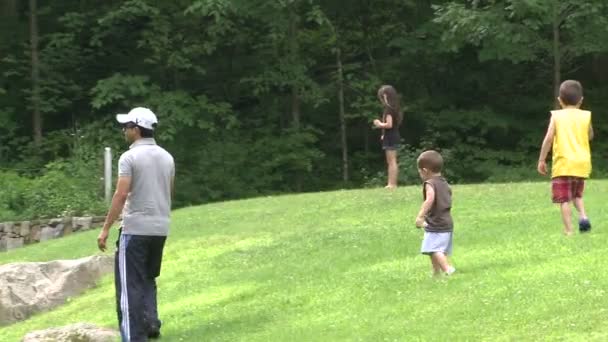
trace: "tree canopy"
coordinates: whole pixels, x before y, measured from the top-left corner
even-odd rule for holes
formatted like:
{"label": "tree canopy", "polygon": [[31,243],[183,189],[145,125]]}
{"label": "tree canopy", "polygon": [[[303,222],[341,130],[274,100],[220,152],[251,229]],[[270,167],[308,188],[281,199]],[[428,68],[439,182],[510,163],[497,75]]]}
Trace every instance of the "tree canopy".
{"label": "tree canopy", "polygon": [[[405,183],[417,182],[414,159],[422,148],[440,148],[447,156],[447,172],[453,182],[530,179],[534,173],[534,163],[560,81],[571,78],[580,80],[585,88],[585,107],[594,111],[593,122],[599,141],[594,142],[595,171],[601,175],[605,164],[599,157],[605,152],[602,134],[608,128],[601,120],[602,108],[608,100],[608,4],[600,0],[543,1],[539,0],[355,0],[349,1],[283,0],[128,0],[96,1],[0,0],[0,172],[32,180],[57,172],[59,188],[78,176],[81,188],[98,196],[101,190],[101,154],[106,145],[121,153],[126,147],[113,115],[139,105],[151,108],[159,117],[157,140],[175,156],[177,165],[177,206],[281,192],[312,191],[376,184],[385,169],[378,132],[370,127],[383,111],[375,93],[382,84],[391,84],[400,92],[405,113],[401,133],[404,145],[400,151],[400,180]],[[20,212],[26,197],[0,201],[0,211]]]}

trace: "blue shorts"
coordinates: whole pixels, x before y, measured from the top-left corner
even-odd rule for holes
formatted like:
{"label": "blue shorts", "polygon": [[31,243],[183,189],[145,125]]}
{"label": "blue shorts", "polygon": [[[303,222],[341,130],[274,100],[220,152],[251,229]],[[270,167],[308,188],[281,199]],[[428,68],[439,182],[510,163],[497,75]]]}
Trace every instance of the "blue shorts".
{"label": "blue shorts", "polygon": [[453,232],[425,232],[424,237],[421,248],[421,253],[429,255],[437,252],[441,252],[447,255],[452,255],[452,244]]}

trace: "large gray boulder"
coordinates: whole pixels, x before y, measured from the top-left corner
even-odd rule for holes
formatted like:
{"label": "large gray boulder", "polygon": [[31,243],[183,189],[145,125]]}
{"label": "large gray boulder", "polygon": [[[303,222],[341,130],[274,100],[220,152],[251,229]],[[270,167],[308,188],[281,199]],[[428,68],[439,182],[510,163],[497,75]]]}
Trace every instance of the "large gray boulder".
{"label": "large gray boulder", "polygon": [[35,262],[0,265],[0,326],[23,320],[35,313],[49,310],[62,304],[70,297],[76,296],[85,290],[94,286],[101,277],[113,271],[113,260],[111,256],[100,255],[74,260],[62,260],[47,262]]}
{"label": "large gray boulder", "polygon": [[22,342],[114,342],[119,340],[120,334],[114,330],[104,328],[100,328],[88,323],[79,323],[59,328],[54,328],[32,332],[27,334],[23,339]]}

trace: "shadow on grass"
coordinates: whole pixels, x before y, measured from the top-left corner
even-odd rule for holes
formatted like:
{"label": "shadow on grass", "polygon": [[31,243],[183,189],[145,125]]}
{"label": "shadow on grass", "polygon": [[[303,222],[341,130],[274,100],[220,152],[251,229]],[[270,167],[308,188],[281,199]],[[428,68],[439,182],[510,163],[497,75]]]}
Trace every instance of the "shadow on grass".
{"label": "shadow on grass", "polygon": [[[182,300],[170,303],[167,307],[161,309],[161,318],[164,322],[163,335],[163,340],[178,341],[235,340],[236,336],[242,337],[244,333],[253,333],[260,330],[267,324],[272,322],[271,316],[266,312],[264,307],[243,307],[243,303],[248,303],[255,300],[258,288],[252,285],[239,286],[210,289],[211,291],[202,291],[196,296],[183,298]],[[232,311],[228,309],[237,306],[240,310]],[[227,296],[225,292],[231,293]]]}

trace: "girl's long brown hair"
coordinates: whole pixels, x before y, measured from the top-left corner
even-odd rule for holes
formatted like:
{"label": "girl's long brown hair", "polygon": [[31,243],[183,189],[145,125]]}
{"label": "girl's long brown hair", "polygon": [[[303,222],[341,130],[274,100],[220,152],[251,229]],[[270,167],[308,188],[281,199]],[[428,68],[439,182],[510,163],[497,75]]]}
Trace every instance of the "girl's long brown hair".
{"label": "girl's long brown hair", "polygon": [[398,126],[402,123],[403,117],[402,111],[401,111],[399,95],[394,87],[390,85],[384,85],[379,88],[378,93],[378,97],[383,104],[385,113],[388,113],[392,115],[394,120],[396,120]]}

